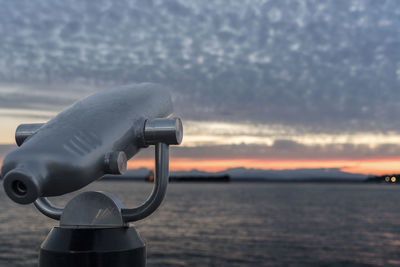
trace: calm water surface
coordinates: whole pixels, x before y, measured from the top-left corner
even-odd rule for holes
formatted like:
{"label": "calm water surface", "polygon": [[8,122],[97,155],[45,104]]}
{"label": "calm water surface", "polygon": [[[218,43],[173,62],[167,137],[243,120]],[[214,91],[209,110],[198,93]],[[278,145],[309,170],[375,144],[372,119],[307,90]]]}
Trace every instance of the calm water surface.
{"label": "calm water surface", "polygon": [[[170,184],[167,198],[160,210],[149,218],[136,224],[137,229],[147,244],[149,266],[391,266],[400,265],[400,186],[356,184],[350,185],[326,184],[283,184],[261,183],[201,184],[176,184]],[[39,245],[56,222],[39,214],[32,205],[22,206],[14,204],[0,191],[0,266],[36,266]],[[134,207],[143,201],[151,190],[152,184],[119,182],[99,182],[88,187],[92,190],[106,190],[111,192],[122,200],[129,207]],[[70,195],[57,200],[59,204],[65,203]]]}

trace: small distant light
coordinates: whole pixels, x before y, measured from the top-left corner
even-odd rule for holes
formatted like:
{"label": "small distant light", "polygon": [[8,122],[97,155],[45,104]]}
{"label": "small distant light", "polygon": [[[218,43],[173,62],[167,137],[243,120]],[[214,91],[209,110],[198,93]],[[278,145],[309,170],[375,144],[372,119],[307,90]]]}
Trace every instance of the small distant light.
{"label": "small distant light", "polygon": [[390,182],[390,177],[386,176],[388,177],[385,177],[385,181],[388,182]]}
{"label": "small distant light", "polygon": [[392,183],[396,182],[396,177],[392,177],[391,180],[391,182],[394,182]]}

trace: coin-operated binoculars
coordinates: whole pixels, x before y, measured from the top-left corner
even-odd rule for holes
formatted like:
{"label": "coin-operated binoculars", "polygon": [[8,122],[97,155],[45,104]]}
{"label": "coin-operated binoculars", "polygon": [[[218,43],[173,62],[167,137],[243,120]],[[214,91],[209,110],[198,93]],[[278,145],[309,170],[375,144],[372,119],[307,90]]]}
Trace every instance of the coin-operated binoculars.
{"label": "coin-operated binoculars", "polygon": [[[147,217],[159,207],[165,195],[169,177],[169,145],[177,145],[181,143],[183,133],[181,119],[172,117],[172,103],[169,93],[158,85],[152,84],[141,84],[96,93],[76,103],[45,124],[30,124],[20,125],[16,131],[16,142],[20,147],[6,156],[1,169],[4,189],[9,197],[16,202],[22,204],[34,203],[37,209],[45,215],[60,222],[60,226],[53,228],[41,246],[39,260],[39,267],[72,266],[76,267],[83,266],[146,266],[146,252],[145,245],[136,231],[129,223]],[[54,206],[46,197],[61,195],[78,190],[106,174],[123,174],[126,169],[128,159],[134,156],[140,149],[155,144],[155,179],[153,191],[148,199],[138,208],[127,208],[117,199],[107,192],[85,192],[78,195],[68,202],[64,208]]]}

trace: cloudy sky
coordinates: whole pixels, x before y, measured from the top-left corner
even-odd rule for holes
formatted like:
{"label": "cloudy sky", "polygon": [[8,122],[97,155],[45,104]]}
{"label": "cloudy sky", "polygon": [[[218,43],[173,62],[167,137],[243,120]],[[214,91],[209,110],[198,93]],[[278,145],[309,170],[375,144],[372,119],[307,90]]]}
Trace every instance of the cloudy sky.
{"label": "cloudy sky", "polygon": [[[200,168],[206,170],[219,170],[230,167],[289,168],[338,167],[351,172],[376,173],[399,171],[400,145],[400,7],[396,1],[353,1],[281,0],[271,1],[249,0],[187,1],[180,0],[84,1],[25,0],[15,1],[0,0],[0,124],[0,154],[12,149],[14,129],[19,123],[45,121],[75,101],[96,91],[130,83],[155,82],[171,87],[176,114],[184,119],[185,133],[183,146],[175,149],[172,167],[176,169]],[[150,153],[143,153],[131,166],[149,166]]]}

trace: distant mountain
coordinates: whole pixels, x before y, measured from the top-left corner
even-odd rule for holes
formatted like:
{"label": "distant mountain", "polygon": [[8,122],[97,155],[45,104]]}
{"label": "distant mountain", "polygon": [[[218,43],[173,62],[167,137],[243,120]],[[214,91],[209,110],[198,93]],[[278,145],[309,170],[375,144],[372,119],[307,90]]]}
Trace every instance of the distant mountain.
{"label": "distant mountain", "polygon": [[365,180],[367,175],[361,174],[357,174],[344,172],[337,168],[329,168],[307,169],[280,170],[264,170],[256,169],[238,168],[235,168],[224,171],[230,175],[232,179],[257,178],[262,178],[268,180],[294,180],[292,179],[301,180],[323,179],[336,180],[342,180],[346,179],[351,180]]}
{"label": "distant mountain", "polygon": [[[364,180],[368,177],[363,174],[356,174],[344,172],[337,168],[302,169],[284,170],[264,170],[258,169],[236,168],[232,168],[224,171],[216,172],[207,172],[196,170],[187,171],[171,172],[171,176],[178,177],[215,177],[225,175],[229,175],[232,180],[256,180],[279,181],[302,181],[325,180],[330,181],[334,180],[341,181],[360,181]],[[141,179],[149,175],[149,170],[144,168],[133,170],[128,170],[123,177],[130,178],[139,178]]]}

